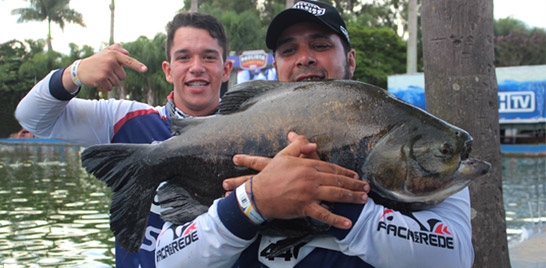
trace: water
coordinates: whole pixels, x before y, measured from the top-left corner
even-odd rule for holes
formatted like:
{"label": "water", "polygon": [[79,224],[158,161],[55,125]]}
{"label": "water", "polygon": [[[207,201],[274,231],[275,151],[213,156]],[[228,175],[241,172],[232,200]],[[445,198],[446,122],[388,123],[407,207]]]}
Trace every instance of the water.
{"label": "water", "polygon": [[[109,227],[108,213],[110,202],[110,190],[101,182],[89,176],[81,167],[79,154],[82,148],[75,146],[45,145],[0,145],[0,264],[5,268],[20,267],[114,267],[114,239]],[[506,157],[502,158],[503,170],[503,187],[506,213],[508,237],[510,241],[516,241],[546,225],[545,189],[546,185],[546,156],[540,157]]]}
{"label": "water", "polygon": [[109,227],[108,215],[110,200],[110,193],[103,183],[89,176],[81,167],[79,154],[81,147],[68,147],[55,145],[44,146],[0,145],[0,264],[4,267],[114,267],[114,239]]}
{"label": "water", "polygon": [[538,157],[502,157],[503,196],[506,215],[507,231],[509,242],[515,243],[528,237],[544,231],[546,227],[546,156]]}

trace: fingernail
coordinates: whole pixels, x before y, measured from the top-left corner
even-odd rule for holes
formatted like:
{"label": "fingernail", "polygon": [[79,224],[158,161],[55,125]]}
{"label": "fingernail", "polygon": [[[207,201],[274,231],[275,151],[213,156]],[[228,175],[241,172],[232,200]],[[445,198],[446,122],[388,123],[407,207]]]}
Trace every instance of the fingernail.
{"label": "fingernail", "polygon": [[222,185],[224,189],[224,190],[228,190],[229,185],[228,184],[227,182],[223,182]]}
{"label": "fingernail", "polygon": [[239,163],[239,158],[241,158],[237,155],[236,155],[234,156],[233,157],[233,163],[236,165],[240,164]]}
{"label": "fingernail", "polygon": [[365,204],[368,200],[368,196],[366,195],[362,195],[362,199],[364,202]]}

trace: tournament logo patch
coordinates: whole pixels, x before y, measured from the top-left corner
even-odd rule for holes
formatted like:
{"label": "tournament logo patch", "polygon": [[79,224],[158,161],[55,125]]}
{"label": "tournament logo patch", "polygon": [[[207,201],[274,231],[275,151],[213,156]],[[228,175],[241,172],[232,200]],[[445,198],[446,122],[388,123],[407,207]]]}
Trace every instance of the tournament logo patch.
{"label": "tournament logo patch", "polygon": [[168,237],[167,233],[171,233],[172,237],[171,242],[161,248],[156,250],[156,261],[159,262],[180,251],[199,239],[198,235],[198,231],[197,222],[193,222],[181,226],[173,225],[163,232],[162,236],[162,240],[167,239]]}
{"label": "tournament logo patch", "polygon": [[414,220],[419,226],[419,230],[412,230],[404,226],[399,226],[392,222],[396,216],[393,210],[389,209],[385,209],[382,214],[378,223],[376,231],[383,232],[388,235],[398,237],[398,238],[412,241],[413,243],[427,245],[433,247],[445,248],[450,249],[454,249],[454,240],[448,225],[437,219],[432,218],[423,223],[418,220],[411,212],[407,216]]}
{"label": "tournament logo patch", "polygon": [[268,55],[265,51],[261,50],[254,50],[250,51],[245,51],[239,56],[240,62],[240,66],[242,69],[249,70],[261,69],[266,67],[267,63],[267,59]]}

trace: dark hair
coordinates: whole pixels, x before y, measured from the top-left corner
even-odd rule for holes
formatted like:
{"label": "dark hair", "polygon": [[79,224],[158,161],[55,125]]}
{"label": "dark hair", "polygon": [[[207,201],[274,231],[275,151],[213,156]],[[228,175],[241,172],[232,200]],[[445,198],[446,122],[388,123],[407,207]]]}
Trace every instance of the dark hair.
{"label": "dark hair", "polygon": [[208,31],[211,37],[217,39],[219,44],[223,50],[223,59],[226,60],[227,54],[227,39],[225,31],[223,26],[219,20],[213,16],[206,14],[199,13],[193,12],[182,12],[175,15],[171,22],[168,23],[166,27],[167,32],[166,53],[167,61],[171,61],[170,51],[173,45],[174,36],[176,31],[181,27],[191,27]]}

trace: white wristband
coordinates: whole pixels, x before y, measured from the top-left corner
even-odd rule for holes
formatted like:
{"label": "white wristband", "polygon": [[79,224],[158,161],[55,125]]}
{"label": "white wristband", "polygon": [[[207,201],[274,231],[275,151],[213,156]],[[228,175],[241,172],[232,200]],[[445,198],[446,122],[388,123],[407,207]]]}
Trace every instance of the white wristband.
{"label": "white wristband", "polygon": [[72,65],[70,73],[71,77],[73,83],[79,87],[82,86],[82,83],[79,78],[78,73],[78,68],[81,61],[81,59],[77,60],[72,64]]}
{"label": "white wristband", "polygon": [[236,188],[236,194],[239,205],[242,209],[243,212],[248,218],[251,222],[257,225],[264,223],[266,220],[259,213],[254,207],[246,192],[246,183]]}

